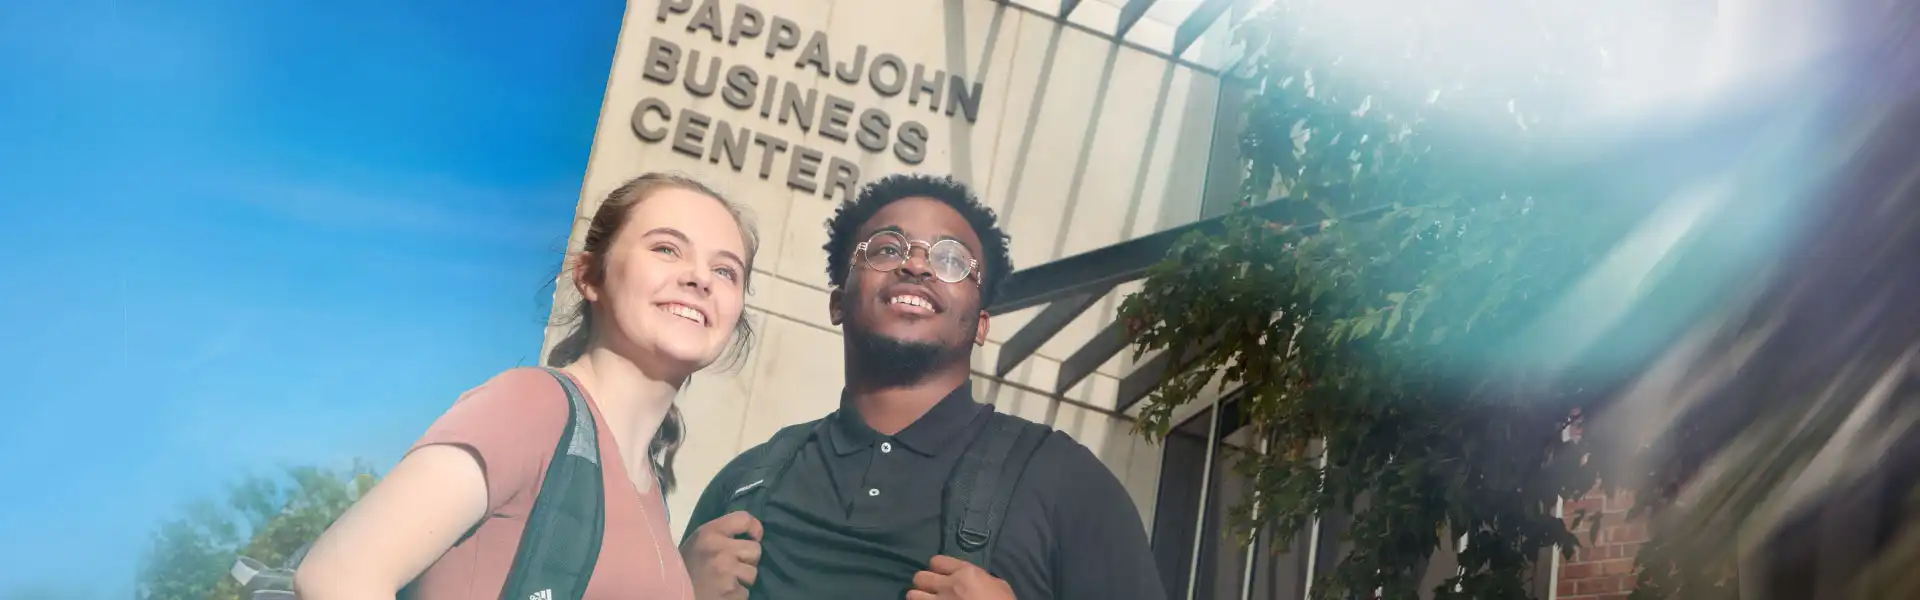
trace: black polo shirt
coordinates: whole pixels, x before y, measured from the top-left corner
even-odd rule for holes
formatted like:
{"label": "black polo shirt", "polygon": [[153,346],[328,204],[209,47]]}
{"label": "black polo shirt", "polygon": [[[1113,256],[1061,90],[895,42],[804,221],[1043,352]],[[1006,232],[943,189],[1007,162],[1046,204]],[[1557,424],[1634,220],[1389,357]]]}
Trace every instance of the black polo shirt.
{"label": "black polo shirt", "polygon": [[[919,420],[892,437],[869,428],[843,392],[841,408],[828,417],[824,433],[808,441],[769,498],[760,518],[765,531],[753,598],[764,600],[899,599],[911,588],[911,580],[941,548],[942,490],[965,448],[984,428],[991,408],[973,401],[970,384],[957,388]],[[1119,480],[1086,448],[1058,431],[1037,449],[1012,498],[988,570],[1010,584],[1019,600],[1163,599],[1164,593],[1138,512]],[[763,443],[735,458],[708,484],[691,515],[687,538],[704,523],[719,517],[742,472],[767,448]]]}

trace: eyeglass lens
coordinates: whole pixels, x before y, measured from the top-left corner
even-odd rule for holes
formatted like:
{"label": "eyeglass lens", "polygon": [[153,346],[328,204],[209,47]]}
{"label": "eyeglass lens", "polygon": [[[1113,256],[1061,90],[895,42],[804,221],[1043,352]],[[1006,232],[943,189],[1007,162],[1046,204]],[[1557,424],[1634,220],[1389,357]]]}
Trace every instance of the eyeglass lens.
{"label": "eyeglass lens", "polygon": [[[964,246],[954,240],[942,240],[926,247],[928,263],[936,278],[948,283],[955,283],[967,278],[972,268],[972,258]],[[870,267],[876,270],[885,271],[896,269],[905,263],[913,245],[902,235],[891,232],[879,232],[867,241],[866,258]]]}

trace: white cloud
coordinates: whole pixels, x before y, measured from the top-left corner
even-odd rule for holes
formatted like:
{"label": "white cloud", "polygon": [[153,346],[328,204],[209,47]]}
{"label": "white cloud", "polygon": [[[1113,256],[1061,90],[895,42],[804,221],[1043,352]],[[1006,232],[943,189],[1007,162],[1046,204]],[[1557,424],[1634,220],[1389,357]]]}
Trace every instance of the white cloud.
{"label": "white cloud", "polygon": [[229,320],[206,330],[206,335],[188,346],[189,350],[181,354],[182,358],[176,369],[183,371],[193,371],[213,364],[247,342],[253,329],[255,318],[250,314],[242,312],[233,314]]}
{"label": "white cloud", "polygon": [[[350,185],[292,177],[249,174],[219,176],[207,182],[213,196],[267,211],[295,221],[323,228],[436,236],[481,241],[522,248],[562,249],[569,230],[575,194],[558,190],[502,190],[451,182],[430,181],[372,182]],[[525,209],[545,203],[560,204],[549,211],[533,211]]]}

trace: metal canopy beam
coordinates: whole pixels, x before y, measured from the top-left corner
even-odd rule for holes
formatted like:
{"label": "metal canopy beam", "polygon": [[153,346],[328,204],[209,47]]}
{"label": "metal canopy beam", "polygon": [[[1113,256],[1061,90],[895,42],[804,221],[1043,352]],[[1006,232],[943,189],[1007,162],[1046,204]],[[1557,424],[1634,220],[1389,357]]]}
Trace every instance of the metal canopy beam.
{"label": "metal canopy beam", "polygon": [[[995,302],[987,308],[990,315],[997,315],[1033,307],[1143,278],[1149,269],[1166,258],[1167,254],[1180,238],[1193,231],[1201,231],[1209,235],[1220,235],[1224,230],[1224,217],[1216,217],[1111,245],[1012,273],[1005,280]],[[1253,214],[1270,219],[1286,210],[1286,202],[1274,201],[1250,209]]]}
{"label": "metal canopy beam", "polygon": [[1061,363],[1055,383],[1055,393],[1063,394],[1099,368],[1103,364],[1124,349],[1128,342],[1124,322],[1116,320],[1104,328],[1085,344]]}
{"label": "metal canopy beam", "polygon": [[1121,9],[1117,26],[1114,36],[1118,39],[1124,39],[1129,31],[1144,17],[1156,0],[1130,0]]}
{"label": "metal canopy beam", "polygon": [[1179,57],[1208,30],[1233,4],[1233,0],[1204,0],[1176,29],[1174,45],[1171,54]]}
{"label": "metal canopy beam", "polygon": [[1002,346],[996,365],[996,375],[1003,377],[1012,371],[1020,362],[1025,360],[1093,304],[1105,296],[1114,286],[1108,286],[1104,289],[1094,290],[1073,297],[1061,299],[1051,303],[1034,319],[1019,330]]}
{"label": "metal canopy beam", "polygon": [[1081,0],[1061,0],[1061,7],[1059,17],[1062,21],[1068,19],[1073,11],[1081,4]]}

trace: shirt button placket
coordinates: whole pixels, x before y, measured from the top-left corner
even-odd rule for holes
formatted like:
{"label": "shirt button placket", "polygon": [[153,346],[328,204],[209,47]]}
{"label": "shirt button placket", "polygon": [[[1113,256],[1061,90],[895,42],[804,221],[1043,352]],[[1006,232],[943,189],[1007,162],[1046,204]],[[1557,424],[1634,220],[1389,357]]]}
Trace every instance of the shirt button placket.
{"label": "shirt button placket", "polygon": [[[878,451],[883,455],[890,455],[893,449],[893,444],[889,441],[882,441],[877,444]],[[877,487],[869,487],[866,491],[867,498],[877,498],[882,493]],[[881,462],[876,460],[874,464],[874,468],[883,472],[888,467],[882,466]]]}

